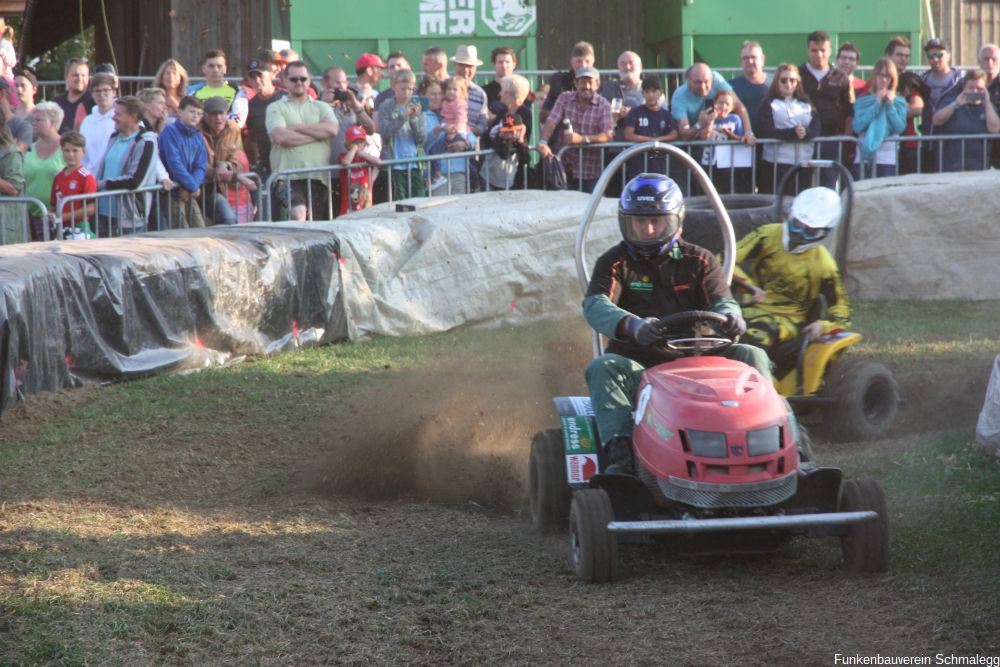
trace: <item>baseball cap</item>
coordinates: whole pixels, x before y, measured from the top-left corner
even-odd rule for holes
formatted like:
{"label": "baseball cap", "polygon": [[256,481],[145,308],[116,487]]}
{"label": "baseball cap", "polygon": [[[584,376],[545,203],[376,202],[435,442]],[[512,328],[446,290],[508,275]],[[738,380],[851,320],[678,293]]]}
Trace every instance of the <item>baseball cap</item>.
{"label": "baseball cap", "polygon": [[255,58],[255,60],[262,64],[270,64],[285,65],[289,62],[273,50],[265,49],[258,52]]}
{"label": "baseball cap", "polygon": [[942,39],[938,38],[933,38],[928,40],[924,46],[924,51],[934,48],[942,49],[947,51],[948,49],[947,45]]}
{"label": "baseball cap", "polygon": [[345,143],[349,144],[355,141],[365,141],[367,138],[367,134],[363,127],[359,125],[353,125],[346,131]]}
{"label": "baseball cap", "polygon": [[107,73],[112,75],[117,76],[117,72],[114,65],[110,63],[102,63],[97,65],[94,69],[94,73]]}
{"label": "baseball cap", "polygon": [[263,72],[269,63],[262,61],[256,59],[249,62],[247,66],[247,74],[254,72]]}
{"label": "baseball cap", "polygon": [[386,70],[387,66],[378,55],[369,53],[364,53],[356,59],[355,70],[359,70],[369,67],[374,67]]}
{"label": "baseball cap", "polygon": [[206,100],[204,104],[204,111],[206,114],[211,113],[227,113],[229,105],[224,98],[217,96]]}
{"label": "baseball cap", "polygon": [[585,77],[596,79],[600,80],[600,75],[599,71],[595,68],[590,66],[585,66],[576,70],[575,77],[577,79]]}

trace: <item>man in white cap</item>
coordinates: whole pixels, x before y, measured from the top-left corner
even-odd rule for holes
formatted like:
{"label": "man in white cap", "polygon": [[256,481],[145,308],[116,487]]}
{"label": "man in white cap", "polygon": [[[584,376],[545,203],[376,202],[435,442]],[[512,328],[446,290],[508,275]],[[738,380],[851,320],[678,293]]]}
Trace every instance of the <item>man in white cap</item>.
{"label": "man in white cap", "polygon": [[458,45],[455,56],[449,59],[453,65],[453,75],[465,78],[468,83],[468,122],[470,131],[479,136],[487,129],[487,97],[484,90],[473,81],[478,66],[484,63],[478,57],[477,48],[473,45]]}

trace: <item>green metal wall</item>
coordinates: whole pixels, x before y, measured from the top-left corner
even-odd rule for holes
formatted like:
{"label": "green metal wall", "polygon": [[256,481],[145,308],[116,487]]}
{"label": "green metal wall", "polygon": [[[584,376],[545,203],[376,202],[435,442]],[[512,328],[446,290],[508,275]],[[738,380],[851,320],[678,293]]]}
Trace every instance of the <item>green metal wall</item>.
{"label": "green metal wall", "polygon": [[516,2],[499,3],[488,0],[363,0],[359,2],[331,2],[327,0],[295,0],[289,10],[291,43],[317,73],[332,65],[341,65],[352,74],[355,58],[363,52],[377,53],[384,58],[389,52],[399,50],[406,55],[412,67],[419,71],[423,51],[430,46],[441,46],[452,56],[459,44],[475,44],[484,63],[483,71],[490,71],[489,54],[497,46],[510,46],[518,53],[519,69],[534,69],[537,64],[535,7]]}
{"label": "green metal wall", "polygon": [[921,0],[881,0],[872,3],[852,2],[812,2],[808,0],[648,0],[645,5],[647,58],[661,67],[686,67],[695,62],[707,62],[717,67],[737,67],[740,47],[744,40],[752,39],[761,43],[769,65],[785,62],[802,63],[807,57],[806,36],[817,28],[831,33],[834,53],[841,42],[852,41],[862,52],[862,65],[871,65],[882,53],[887,42],[895,35],[904,35],[919,45],[921,25]]}

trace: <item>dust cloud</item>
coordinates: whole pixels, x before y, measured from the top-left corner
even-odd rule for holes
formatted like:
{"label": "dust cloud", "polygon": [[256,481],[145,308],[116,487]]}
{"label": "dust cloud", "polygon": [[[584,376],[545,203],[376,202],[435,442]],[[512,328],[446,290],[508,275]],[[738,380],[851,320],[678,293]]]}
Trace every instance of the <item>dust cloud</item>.
{"label": "dust cloud", "polygon": [[556,395],[585,395],[584,369],[591,356],[586,338],[553,338],[521,352],[514,358],[500,358],[486,345],[481,356],[441,359],[432,370],[389,372],[388,376],[352,394],[333,397],[329,421],[316,431],[324,434],[326,457],[320,462],[315,483],[322,493],[375,499],[396,498],[418,498],[440,503],[475,504],[507,511],[526,505],[528,464],[531,439],[536,431],[559,426],[551,400]]}

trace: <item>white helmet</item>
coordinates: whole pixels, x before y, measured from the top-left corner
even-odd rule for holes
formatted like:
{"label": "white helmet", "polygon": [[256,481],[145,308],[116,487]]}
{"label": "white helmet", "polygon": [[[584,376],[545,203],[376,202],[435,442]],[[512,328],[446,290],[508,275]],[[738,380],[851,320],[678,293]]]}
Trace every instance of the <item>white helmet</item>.
{"label": "white helmet", "polygon": [[793,201],[789,217],[783,229],[783,244],[786,250],[793,253],[800,253],[810,248],[815,247],[835,229],[841,220],[843,208],[840,195],[830,188],[824,187],[815,187],[802,191]]}

